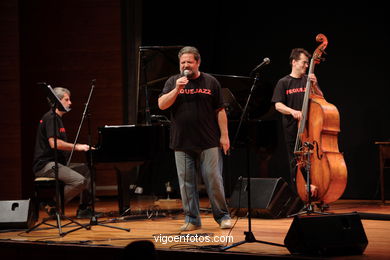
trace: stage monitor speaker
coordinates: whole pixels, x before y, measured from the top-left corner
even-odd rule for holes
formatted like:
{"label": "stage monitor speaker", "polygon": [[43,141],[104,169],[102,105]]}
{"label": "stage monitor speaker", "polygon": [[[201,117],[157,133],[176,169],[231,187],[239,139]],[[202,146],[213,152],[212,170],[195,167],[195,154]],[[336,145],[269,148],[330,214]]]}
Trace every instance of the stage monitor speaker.
{"label": "stage monitor speaker", "polygon": [[30,200],[7,200],[3,201],[0,201],[0,229],[25,229],[30,228],[34,224],[32,206]]}
{"label": "stage monitor speaker", "polygon": [[352,214],[340,214],[313,216],[296,216],[294,219],[286,236],[284,242],[291,254],[316,255],[354,255],[363,254],[368,242],[359,214],[350,213]]}
{"label": "stage monitor speaker", "polygon": [[[285,181],[281,178],[251,178],[251,216],[259,218],[283,218],[295,213],[302,209],[303,203],[299,197],[293,192]],[[232,215],[240,216],[244,216],[248,213],[247,204],[247,191],[248,183],[247,178],[239,177],[231,196],[230,201],[230,206]]]}

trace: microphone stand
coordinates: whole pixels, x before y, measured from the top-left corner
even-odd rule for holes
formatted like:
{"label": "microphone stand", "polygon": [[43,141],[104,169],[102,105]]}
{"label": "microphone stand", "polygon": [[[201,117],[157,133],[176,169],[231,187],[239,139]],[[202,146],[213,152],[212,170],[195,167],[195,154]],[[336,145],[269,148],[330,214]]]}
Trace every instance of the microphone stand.
{"label": "microphone stand", "polygon": [[[34,226],[26,231],[26,234],[34,230],[40,226],[44,224],[56,228],[58,228],[59,234],[63,238],[65,235],[85,227],[88,231],[88,227],[83,225],[76,221],[64,215],[61,210],[62,208],[60,196],[60,190],[59,192],[60,187],[58,173],[58,149],[57,142],[58,138],[57,133],[57,115],[56,110],[57,108],[62,111],[69,111],[69,109],[64,108],[60,101],[50,86],[45,83],[39,83],[39,85],[44,85],[44,87],[48,89],[49,93],[47,98],[51,107],[53,118],[53,129],[54,129],[53,133],[54,143],[54,164],[53,169],[55,176],[56,186],[56,190],[55,199],[56,197],[55,213],[54,215],[43,219],[42,222]],[[70,224],[73,223],[80,226],[76,228],[67,232],[63,232],[61,228]],[[71,222],[64,225],[61,224],[61,219],[66,219]],[[49,224],[47,221],[56,219],[56,225]]]}
{"label": "microphone stand", "polygon": [[[81,129],[85,118],[90,115],[89,113],[87,114],[89,104],[95,85],[96,80],[94,78],[91,82],[91,89],[86,103],[85,106],[80,124],[79,125],[78,129],[73,145],[70,155],[67,162],[67,166],[71,165],[70,164],[71,159],[76,146]],[[90,141],[91,137],[89,129],[88,130],[88,141]],[[89,150],[91,150],[91,144],[89,147]]]}
{"label": "microphone stand", "polygon": [[[88,144],[89,145],[88,158],[88,166],[90,173],[90,183],[91,199],[91,203],[92,215],[90,219],[90,223],[87,226],[89,230],[93,226],[97,225],[126,231],[130,232],[130,229],[122,228],[120,227],[110,226],[98,221],[98,217],[95,211],[96,190],[95,183],[95,178],[96,174],[94,165],[93,160],[92,145],[91,122],[91,116],[89,112],[89,105],[95,85],[96,80],[94,79],[91,83],[91,89],[88,98],[87,102],[85,106],[82,118],[79,127],[72,151],[73,152],[83,123],[85,118],[87,119]],[[71,157],[70,155],[68,162],[68,166],[69,165]]]}
{"label": "microphone stand", "polygon": [[[252,215],[251,211],[251,186],[249,158],[249,144],[247,144],[247,187],[247,197],[248,219],[248,231],[244,232],[245,236],[245,240],[237,242],[229,246],[222,247],[219,251],[225,251],[231,248],[247,243],[260,243],[277,246],[284,247],[286,246],[276,243],[257,240],[254,235],[252,231],[251,216]],[[247,112],[248,105],[252,96],[253,92],[256,87],[256,84],[259,79],[259,75],[258,71],[255,75],[253,84],[248,97],[240,119],[238,127],[234,138],[233,145],[234,146],[236,141],[242,124],[245,116]]]}

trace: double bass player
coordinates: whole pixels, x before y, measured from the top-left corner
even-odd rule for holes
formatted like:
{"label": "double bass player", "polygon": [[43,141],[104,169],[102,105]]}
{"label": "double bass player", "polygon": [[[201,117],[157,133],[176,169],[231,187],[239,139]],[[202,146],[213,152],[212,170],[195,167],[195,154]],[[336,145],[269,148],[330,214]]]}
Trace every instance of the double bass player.
{"label": "double bass player", "polygon": [[[308,77],[312,84],[312,90],[316,95],[324,96],[318,85],[316,76],[313,74],[306,75],[306,71],[309,65],[309,60],[311,56],[304,48],[294,48],[291,52],[289,59],[291,67],[291,73],[285,76],[279,80],[274,90],[272,101],[275,105],[275,109],[282,114],[282,122],[289,162],[290,170],[290,187],[296,192],[295,178],[297,170],[294,152],[294,147],[296,140],[299,121],[302,119],[302,113],[301,111],[304,98],[306,84]],[[317,189],[315,185],[311,185],[311,193],[312,197],[317,197]]]}

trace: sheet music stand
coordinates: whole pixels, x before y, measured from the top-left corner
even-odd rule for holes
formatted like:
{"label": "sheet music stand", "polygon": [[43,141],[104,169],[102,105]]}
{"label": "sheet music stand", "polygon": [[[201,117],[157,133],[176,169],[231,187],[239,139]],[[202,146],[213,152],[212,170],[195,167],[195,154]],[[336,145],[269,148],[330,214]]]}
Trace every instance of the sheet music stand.
{"label": "sheet music stand", "polygon": [[[51,86],[45,83],[37,83],[44,88],[46,93],[47,99],[51,108],[53,117],[54,141],[54,166],[53,168],[55,176],[56,184],[56,195],[55,214],[44,219],[38,224],[27,230],[26,233],[28,233],[34,230],[40,226],[44,224],[58,229],[61,237],[65,236],[65,235],[85,227],[88,231],[88,227],[64,215],[61,209],[62,207],[60,197],[60,186],[58,176],[58,155],[57,142],[58,138],[57,133],[57,118],[56,109],[63,112],[69,112],[71,109],[63,106],[60,99],[57,96]],[[78,227],[67,232],[62,232],[62,227],[67,226],[72,223],[78,225]],[[64,225],[61,224],[61,219],[65,219],[71,221]],[[56,225],[53,225],[47,222],[54,219],[56,220]]]}
{"label": "sheet music stand", "polygon": [[242,113],[243,111],[243,109],[234,96],[231,91],[227,88],[222,88],[221,91],[222,91],[223,101],[227,114],[230,115],[230,113],[237,112]]}

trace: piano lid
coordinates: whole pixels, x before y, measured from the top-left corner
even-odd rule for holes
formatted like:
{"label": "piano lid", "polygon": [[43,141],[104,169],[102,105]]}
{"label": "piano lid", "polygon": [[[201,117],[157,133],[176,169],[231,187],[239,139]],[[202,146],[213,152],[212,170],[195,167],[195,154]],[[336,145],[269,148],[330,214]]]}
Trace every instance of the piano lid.
{"label": "piano lid", "polygon": [[[242,113],[248,98],[252,86],[254,82],[254,78],[244,76],[230,75],[217,74],[209,73],[217,78],[221,85],[224,98],[224,102],[227,107],[227,111],[229,120],[236,120],[240,119]],[[272,106],[271,101],[274,87],[260,80],[259,80],[253,93],[250,102],[248,106],[247,117],[249,120],[256,119],[264,119],[270,112]]]}
{"label": "piano lid", "polygon": [[139,89],[137,123],[145,123],[146,95],[145,89],[146,91],[147,89],[150,112],[151,115],[162,115],[169,119],[169,111],[163,111],[158,108],[158,97],[162,90],[166,81],[169,77],[178,73],[179,69],[178,52],[183,46],[141,46],[139,54],[140,58],[139,77]]}
{"label": "piano lid", "polygon": [[102,128],[125,128],[130,127],[134,127],[137,125],[132,124],[134,125],[106,125]]}

